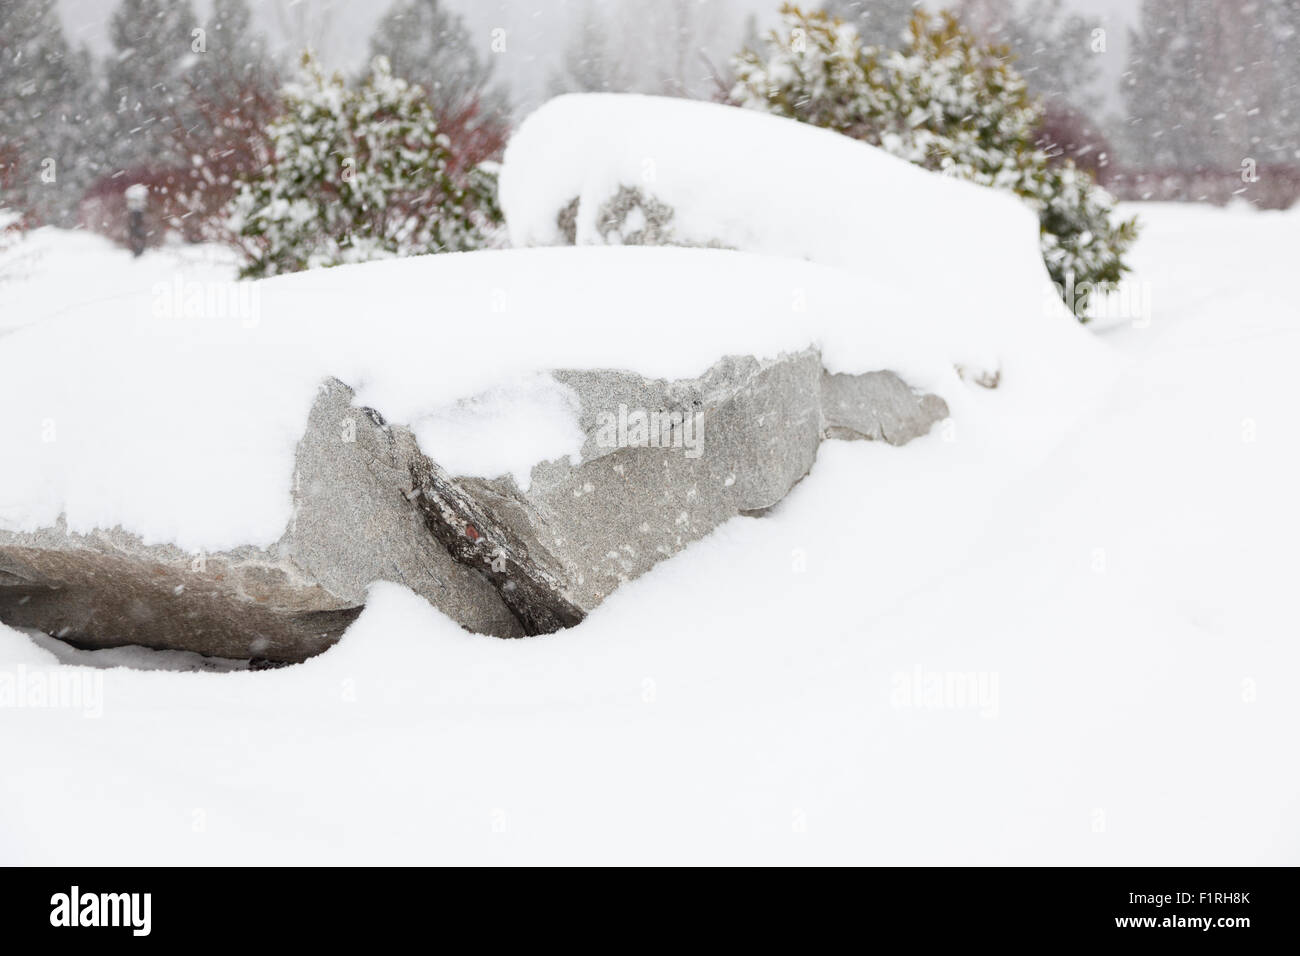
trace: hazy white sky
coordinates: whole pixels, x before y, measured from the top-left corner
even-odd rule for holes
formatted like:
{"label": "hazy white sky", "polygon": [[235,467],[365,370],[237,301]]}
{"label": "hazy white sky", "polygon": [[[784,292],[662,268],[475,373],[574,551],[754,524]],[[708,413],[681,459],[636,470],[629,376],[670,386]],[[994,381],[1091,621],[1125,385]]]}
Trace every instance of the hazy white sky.
{"label": "hazy white sky", "polygon": [[[485,48],[493,28],[502,27],[507,31],[507,50],[498,56],[498,76],[511,83],[517,98],[527,100],[526,91],[534,88],[536,97],[545,97],[546,80],[559,61],[565,38],[584,0],[447,0],[449,6],[462,12],[471,28],[483,34]],[[249,0],[257,20],[276,44],[298,46],[310,30],[314,44],[327,62],[339,68],[356,69],[364,62],[372,28],[390,0]],[[1135,21],[1140,0],[1074,0],[1068,5],[1089,15],[1102,17],[1109,33],[1104,65],[1106,91],[1112,100],[1125,57],[1126,27]],[[59,0],[65,30],[74,43],[85,43],[100,54],[108,50],[108,25],[116,0]],[[720,60],[735,48],[745,17],[752,13],[758,17],[761,28],[774,19],[781,0],[697,0],[703,5],[721,5],[734,27],[719,39],[721,48],[715,55]],[[194,0],[193,7],[204,17],[210,8],[211,0]],[[595,0],[615,12],[625,0]],[[809,0],[805,6],[817,6],[815,0]]]}

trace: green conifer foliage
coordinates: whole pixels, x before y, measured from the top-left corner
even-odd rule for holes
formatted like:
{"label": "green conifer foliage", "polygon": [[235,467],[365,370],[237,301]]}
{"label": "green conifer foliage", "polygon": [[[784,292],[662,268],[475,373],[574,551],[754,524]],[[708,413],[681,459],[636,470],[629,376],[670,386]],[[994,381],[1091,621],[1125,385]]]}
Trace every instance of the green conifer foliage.
{"label": "green conifer foliage", "polygon": [[490,168],[476,167],[456,178],[449,173],[449,141],[438,129],[425,92],[393,75],[384,57],[376,58],[369,76],[359,86],[349,87],[339,75],[326,75],[309,55],[304,57],[300,74],[282,93],[284,113],[270,128],[274,159],[255,180],[243,183],[231,206],[231,223],[248,258],[244,276],[265,276],[322,266],[431,252],[460,251],[488,246],[501,220],[495,192],[495,175]]}
{"label": "green conifer foliage", "polygon": [[1137,221],[1114,222],[1112,198],[1069,160],[1056,164],[1034,143],[1042,110],[1013,66],[1007,48],[981,43],[950,14],[915,13],[903,49],[893,51],[863,45],[855,28],[823,12],[807,13],[789,4],[782,9],[783,27],[768,34],[762,51],[745,50],[732,62],[737,79],[731,98],[737,104],[829,128],[884,149],[925,168],[1016,193],[1033,207],[1039,216],[1042,253],[1049,272],[1083,321],[1087,289],[1118,282],[1127,269],[1122,257],[1136,237]]}

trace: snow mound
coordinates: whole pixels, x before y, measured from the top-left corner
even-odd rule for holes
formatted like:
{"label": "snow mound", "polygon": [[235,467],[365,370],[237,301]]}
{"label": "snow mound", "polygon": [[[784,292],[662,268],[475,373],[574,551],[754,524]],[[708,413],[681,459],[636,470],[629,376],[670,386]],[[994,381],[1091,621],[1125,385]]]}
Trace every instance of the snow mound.
{"label": "snow mound", "polygon": [[[619,235],[602,236],[602,212],[621,189],[634,189],[672,208],[671,228],[674,244],[708,244],[823,263],[886,282],[916,298],[920,309],[941,303],[976,322],[979,335],[987,335],[990,324],[1025,316],[1061,318],[1065,307],[1053,308],[1052,287],[1039,250],[1039,226],[1032,211],[1013,196],[926,170],[843,135],[790,120],[718,104],[625,94],[574,94],[551,100],[526,119],[509,142],[500,179],[500,195],[513,245],[558,245],[569,241],[559,215],[577,198],[574,237],[579,245],[619,242]],[[644,210],[633,209],[632,219],[644,219]]]}
{"label": "snow mound", "polygon": [[546,373],[537,373],[439,410],[417,421],[412,429],[421,448],[439,448],[439,464],[452,473],[491,476],[509,474],[522,491],[530,489],[532,468],[537,462],[565,456],[577,465],[586,436],[576,423],[580,405],[576,393]]}
{"label": "snow mound", "polygon": [[183,273],[188,281],[219,282],[236,278],[239,260],[236,251],[214,243],[193,244],[172,238],[160,248],[147,250],[141,258],[133,258],[106,237],[86,231],[44,227],[24,233],[11,247],[0,241],[0,337],[13,328],[44,319],[80,304],[89,304],[151,288],[156,281],[170,282],[175,274]]}
{"label": "snow mound", "polygon": [[944,397],[966,442],[985,429],[1011,429],[1027,452],[1048,447],[1108,381],[1106,353],[1056,299],[1039,256],[1034,217],[1011,197],[924,171],[845,137],[794,122],[716,105],[624,95],[584,95],[555,99],[525,121],[507,151],[500,187],[512,237],[521,245],[559,242],[558,212],[579,196],[575,235],[580,246],[595,242],[599,201],[632,183],[672,206],[676,240],[742,249],[658,248],[525,249],[430,256],[313,271],[259,282],[227,282],[213,263],[146,257],[131,267],[137,280],[150,262],[171,264],[139,292],[48,284],[4,290],[29,324],[5,335],[0,348],[0,530],[30,531],[64,518],[73,533],[117,526],[154,542],[207,551],[275,543],[291,519],[294,451],[320,383],[332,375],[356,389],[357,401],[412,429],[426,454],[463,476],[512,474],[525,487],[532,464],[572,455],[582,442],[571,401],[546,373],[556,369],[620,369],[665,380],[696,377],[724,355],[773,358],[817,345],[829,372],[895,371],[912,386]]}

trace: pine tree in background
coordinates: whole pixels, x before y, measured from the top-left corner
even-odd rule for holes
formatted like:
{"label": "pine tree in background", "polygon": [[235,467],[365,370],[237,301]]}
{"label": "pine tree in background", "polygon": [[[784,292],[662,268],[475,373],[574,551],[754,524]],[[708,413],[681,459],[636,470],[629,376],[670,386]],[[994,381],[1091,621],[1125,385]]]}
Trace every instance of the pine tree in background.
{"label": "pine tree in background", "polygon": [[1205,34],[1204,4],[1184,4],[1176,0],[1147,0],[1142,4],[1139,29],[1130,31],[1128,68],[1124,88],[1133,155],[1143,155],[1146,165],[1187,169],[1214,164],[1213,145],[1199,142],[1202,111],[1218,113],[1208,94],[1211,80],[1205,51],[1197,42]]}
{"label": "pine tree in background", "polygon": [[211,16],[204,24],[204,50],[197,54],[195,65],[188,76],[191,89],[210,99],[219,99],[249,89],[274,89],[276,84],[276,70],[264,37],[254,28],[248,0],[213,0]]}
{"label": "pine tree in background", "polygon": [[1300,164],[1300,3],[1293,0],[1271,0],[1267,11],[1271,27],[1273,42],[1269,56],[1277,72],[1273,92],[1274,99],[1269,108],[1271,146],[1281,162]]}
{"label": "pine tree in background", "polygon": [[503,88],[495,85],[487,37],[474,38],[460,15],[447,8],[441,0],[396,0],[381,19],[370,41],[372,60],[381,55],[390,62],[394,74],[423,88],[441,130],[449,135],[452,144],[451,171],[468,170],[487,160],[499,158],[509,134],[509,102]]}
{"label": "pine tree in background", "polygon": [[110,160],[116,168],[123,169],[146,164],[169,164],[183,159],[168,148],[169,127],[178,122],[183,127],[189,124],[186,103],[192,71],[199,65],[199,55],[193,48],[198,41],[192,31],[202,28],[188,0],[122,0],[110,19],[110,33],[113,50],[107,64],[106,110],[111,122]]}
{"label": "pine tree in background", "polygon": [[240,182],[258,173],[271,159],[272,147],[267,130],[280,111],[277,75],[263,36],[254,28],[247,0],[215,0],[195,65],[185,79],[185,95],[164,125],[165,152],[180,158],[163,183],[151,178],[155,194],[152,199],[162,215],[189,240],[230,240],[224,213]]}
{"label": "pine tree in background", "polygon": [[[601,5],[585,0],[575,27],[562,54],[560,70],[552,76],[552,94],[572,92],[631,92],[665,96],[706,98],[718,94],[719,70],[708,57],[707,48],[731,50],[743,36],[747,17],[727,0],[629,0]],[[736,38],[722,47],[716,46],[728,37]]]}
{"label": "pine tree in background", "polygon": [[555,95],[574,92],[626,92],[632,90],[632,78],[628,65],[617,52],[613,27],[597,9],[591,0],[585,0],[575,31],[571,33],[562,55],[561,67],[552,77],[551,88]]}
{"label": "pine tree in background", "polygon": [[92,160],[96,146],[91,119],[84,112],[94,92],[93,60],[87,50],[73,51],[64,36],[54,0],[5,0],[0,5],[0,168],[0,206],[19,212],[26,223],[69,223],[84,188],[95,171]]}
{"label": "pine tree in background", "polygon": [[472,36],[461,15],[451,10],[440,0],[396,0],[378,23],[370,41],[371,57],[384,56],[389,60],[394,75],[423,87],[436,116],[443,123],[474,108],[483,116],[499,120],[508,114],[509,106],[505,93],[493,84],[493,64],[488,55],[488,38]]}
{"label": "pine tree in background", "polygon": [[642,45],[654,52],[649,56],[636,47],[629,47],[625,54],[644,67],[645,85],[649,92],[664,96],[691,97],[704,93],[712,71],[704,55],[705,46],[723,31],[724,17],[727,13],[725,0],[703,3],[693,0],[630,0],[628,9],[623,12],[637,23]]}
{"label": "pine tree in background", "polygon": [[1009,64],[1011,55],[1004,47],[983,45],[950,14],[915,14],[905,46],[895,51],[863,46],[853,26],[821,13],[808,14],[788,5],[782,9],[783,27],[769,34],[763,51],[745,50],[734,61],[738,81],[731,98],[740,105],[826,127],[880,147],[925,168],[1017,193],[1039,213],[1043,257],[1050,273],[1082,321],[1089,287],[1118,282],[1126,268],[1121,258],[1136,236],[1136,222],[1112,223],[1113,200],[1069,160],[1053,165],[1036,141],[1042,106],[1029,95],[1024,81]]}
{"label": "pine tree in background", "polygon": [[1100,129],[1097,119],[1103,107],[1100,83],[1101,57],[1107,47],[1100,20],[1066,11],[1067,0],[958,0],[953,9],[960,22],[986,45],[1003,45],[1013,53],[1015,70],[1023,77],[1030,93],[1041,100],[1043,109],[1037,143],[1053,158],[1071,159],[1097,177],[1108,175],[1113,161],[1111,141]]}
{"label": "pine tree in background", "polygon": [[1300,157],[1300,4],[1295,0],[1143,0],[1138,28],[1130,31],[1129,62],[1123,87],[1128,111],[1128,152],[1150,166],[1183,169],[1210,168],[1232,172],[1247,158],[1259,163],[1295,163]]}
{"label": "pine tree in background", "polygon": [[1007,46],[1015,57],[1014,67],[1024,79],[1031,93],[1053,106],[1058,100],[1066,100],[1073,109],[1094,116],[1103,105],[1098,86],[1101,69],[1100,59],[1093,46],[1094,31],[1100,28],[1101,20],[1066,11],[1066,0],[1023,0],[1019,4],[1009,0],[959,0],[954,11],[963,25],[987,45]]}
{"label": "pine tree in background", "polygon": [[266,276],[309,268],[429,252],[461,251],[490,245],[501,218],[495,196],[495,176],[480,166],[454,177],[450,168],[450,142],[438,129],[432,106],[421,88],[394,77],[385,59],[377,58],[367,79],[351,89],[338,74],[327,76],[310,56],[305,54],[298,78],[283,90],[283,116],[269,128],[274,158],[261,175],[243,184],[231,207],[232,226],[248,259],[243,276]]}

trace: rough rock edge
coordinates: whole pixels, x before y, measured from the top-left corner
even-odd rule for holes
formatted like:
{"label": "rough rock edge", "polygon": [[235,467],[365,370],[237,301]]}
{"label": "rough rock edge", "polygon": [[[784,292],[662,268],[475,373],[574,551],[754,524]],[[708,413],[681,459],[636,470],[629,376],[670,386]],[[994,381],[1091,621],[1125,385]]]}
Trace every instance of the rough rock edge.
{"label": "rough rock edge", "polygon": [[[140,537],[115,527],[84,534],[70,533],[62,516],[54,526],[29,533],[0,532],[0,557],[6,568],[0,587],[0,619],[9,626],[49,630],[69,644],[88,649],[127,645],[186,650],[235,659],[302,660],[330,647],[362,610],[359,603],[342,599],[301,574],[292,562],[278,561],[272,552],[250,547],[196,556],[171,545],[146,546]],[[162,626],[168,631],[169,641],[163,645],[153,635]]]}
{"label": "rough rock edge", "polygon": [[[305,573],[284,538],[269,550],[248,547],[205,556],[210,574],[193,576],[193,556],[167,544],[146,550],[138,537],[116,529],[73,536],[61,519],[57,525],[25,536],[0,531],[0,554],[9,566],[0,570],[0,618],[15,626],[42,627],[39,611],[41,598],[60,588],[45,586],[23,572],[23,554],[56,551],[73,566],[72,580],[97,577],[105,565],[77,567],[78,552],[92,552],[134,574],[131,588],[145,582],[141,594],[124,594],[122,602],[103,600],[104,589],[85,588],[89,598],[71,602],[81,620],[58,628],[60,637],[80,646],[99,647],[132,643],[155,647],[180,647],[223,656],[260,658],[277,664],[305,659],[331,646],[361,610],[363,598],[322,587],[318,575]],[[314,428],[325,427],[315,414],[329,402],[362,418],[365,432],[409,478],[411,487],[392,489],[416,509],[427,531],[446,555],[490,584],[519,627],[493,630],[501,636],[549,633],[578,624],[587,612],[568,596],[563,564],[532,536],[522,537],[504,517],[511,512],[528,512],[530,503],[514,490],[484,479],[456,479],[420,452],[409,428],[389,425],[376,410],[351,405],[352,389],[337,380],[329,380],[313,410]],[[937,396],[917,393],[891,371],[836,376],[821,371],[819,438],[870,439],[903,445],[948,415],[946,404]],[[743,366],[751,376],[777,364],[744,357],[724,357],[698,379],[669,382],[614,372],[558,372],[557,377],[623,378],[662,400],[659,404],[688,411],[706,402],[727,400],[727,376]],[[190,593],[168,624],[168,643],[141,638],[126,609],[139,606],[152,618],[177,588]],[[753,508],[738,508],[733,514],[765,515],[808,470],[809,466]],[[863,390],[885,401],[868,408],[852,398],[853,392]],[[220,640],[234,616],[245,640]],[[574,471],[609,452],[588,448]],[[268,595],[282,594],[279,616],[267,611]],[[449,613],[438,593],[419,593]],[[216,588],[208,578],[223,583],[227,573],[236,576],[233,582]],[[183,639],[172,639],[170,628],[179,624]],[[297,601],[302,612],[282,613]],[[847,391],[851,415],[841,409]],[[188,638],[192,628],[198,636],[198,646]],[[300,453],[312,436],[303,435]],[[582,422],[590,437],[592,423]]]}
{"label": "rough rock edge", "polygon": [[416,455],[409,465],[414,499],[430,532],[455,560],[477,570],[497,589],[503,601],[517,617],[526,635],[551,633],[580,623],[585,616],[583,611],[563,597],[564,588],[558,578],[545,569],[546,560],[537,547],[531,549],[503,524],[495,520],[483,505],[464,491],[443,469],[423,455]]}

